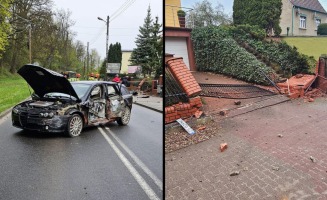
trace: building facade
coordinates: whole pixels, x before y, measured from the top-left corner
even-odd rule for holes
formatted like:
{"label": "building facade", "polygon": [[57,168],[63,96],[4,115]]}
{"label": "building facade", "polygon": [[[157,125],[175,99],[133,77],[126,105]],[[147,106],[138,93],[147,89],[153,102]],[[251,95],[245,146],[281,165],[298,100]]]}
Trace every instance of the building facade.
{"label": "building facade", "polygon": [[120,73],[125,74],[129,73],[128,72],[128,66],[132,65],[131,64],[131,62],[129,60],[131,56],[132,52],[132,50],[122,50],[122,61]]}
{"label": "building facade", "polygon": [[282,30],[281,35],[284,36],[317,36],[317,28],[320,23],[327,23],[327,13],[318,0],[282,0],[283,5],[282,8],[282,12],[280,22],[280,26]]}
{"label": "building facade", "polygon": [[177,14],[178,10],[184,10],[187,14],[190,9],[188,8],[181,7],[181,0],[166,0],[165,3],[165,53],[173,55],[175,57],[182,57],[185,64],[188,69],[192,71],[196,71],[194,52],[192,43],[191,39],[191,35],[192,29],[185,27],[180,26]]}
{"label": "building facade", "polygon": [[181,1],[179,0],[165,0],[165,26],[170,27],[180,27],[177,14],[177,11],[181,9]]}

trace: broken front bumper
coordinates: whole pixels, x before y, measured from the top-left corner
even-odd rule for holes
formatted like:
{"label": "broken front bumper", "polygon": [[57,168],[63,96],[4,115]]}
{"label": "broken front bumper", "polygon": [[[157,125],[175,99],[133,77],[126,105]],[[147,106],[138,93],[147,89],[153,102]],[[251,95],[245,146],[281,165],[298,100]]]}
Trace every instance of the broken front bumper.
{"label": "broken front bumper", "polygon": [[12,112],[12,123],[15,127],[27,130],[31,130],[43,132],[63,132],[67,129],[68,119],[69,121],[69,116],[62,116],[56,115],[51,118],[43,118],[34,116],[27,113],[16,113]]}

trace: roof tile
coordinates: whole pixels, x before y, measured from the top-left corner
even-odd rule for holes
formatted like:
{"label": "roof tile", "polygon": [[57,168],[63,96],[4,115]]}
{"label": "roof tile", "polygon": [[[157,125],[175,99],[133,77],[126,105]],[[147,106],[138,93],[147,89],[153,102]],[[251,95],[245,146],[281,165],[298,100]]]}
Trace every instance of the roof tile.
{"label": "roof tile", "polygon": [[312,10],[317,11],[324,13],[327,13],[318,0],[290,0],[293,5],[304,8]]}

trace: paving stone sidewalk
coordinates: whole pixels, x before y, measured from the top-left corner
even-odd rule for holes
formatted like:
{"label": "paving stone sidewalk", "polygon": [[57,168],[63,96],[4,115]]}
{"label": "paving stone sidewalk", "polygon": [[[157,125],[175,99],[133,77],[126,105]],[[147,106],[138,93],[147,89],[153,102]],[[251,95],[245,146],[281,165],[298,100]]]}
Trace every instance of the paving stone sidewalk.
{"label": "paving stone sidewalk", "polygon": [[155,96],[143,95],[139,95],[137,96],[133,96],[133,102],[136,104],[147,108],[158,112],[163,112],[163,98],[161,97]]}
{"label": "paving stone sidewalk", "polygon": [[[216,125],[220,127],[216,136],[209,140],[165,155],[165,191],[166,199],[224,199],[229,200],[240,199],[277,200],[282,199],[293,200],[323,200],[327,199],[327,136],[326,132],[327,112],[327,98],[319,98],[311,103],[304,103],[303,99],[293,100],[230,118],[216,121]],[[220,152],[219,147],[223,142],[228,142],[228,147],[224,152]],[[230,176],[233,171],[239,171],[240,175]]]}

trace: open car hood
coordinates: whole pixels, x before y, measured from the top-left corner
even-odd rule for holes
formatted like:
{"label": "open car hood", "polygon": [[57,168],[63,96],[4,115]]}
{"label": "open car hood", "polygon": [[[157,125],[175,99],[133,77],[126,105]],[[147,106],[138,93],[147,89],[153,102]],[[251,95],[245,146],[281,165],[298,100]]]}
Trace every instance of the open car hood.
{"label": "open car hood", "polygon": [[57,92],[67,94],[79,99],[79,98],[69,81],[62,75],[54,71],[38,66],[30,64],[26,65],[25,65],[18,70],[18,74],[20,74],[27,82],[32,88],[36,94],[40,97],[42,97],[46,94],[52,92]]}

